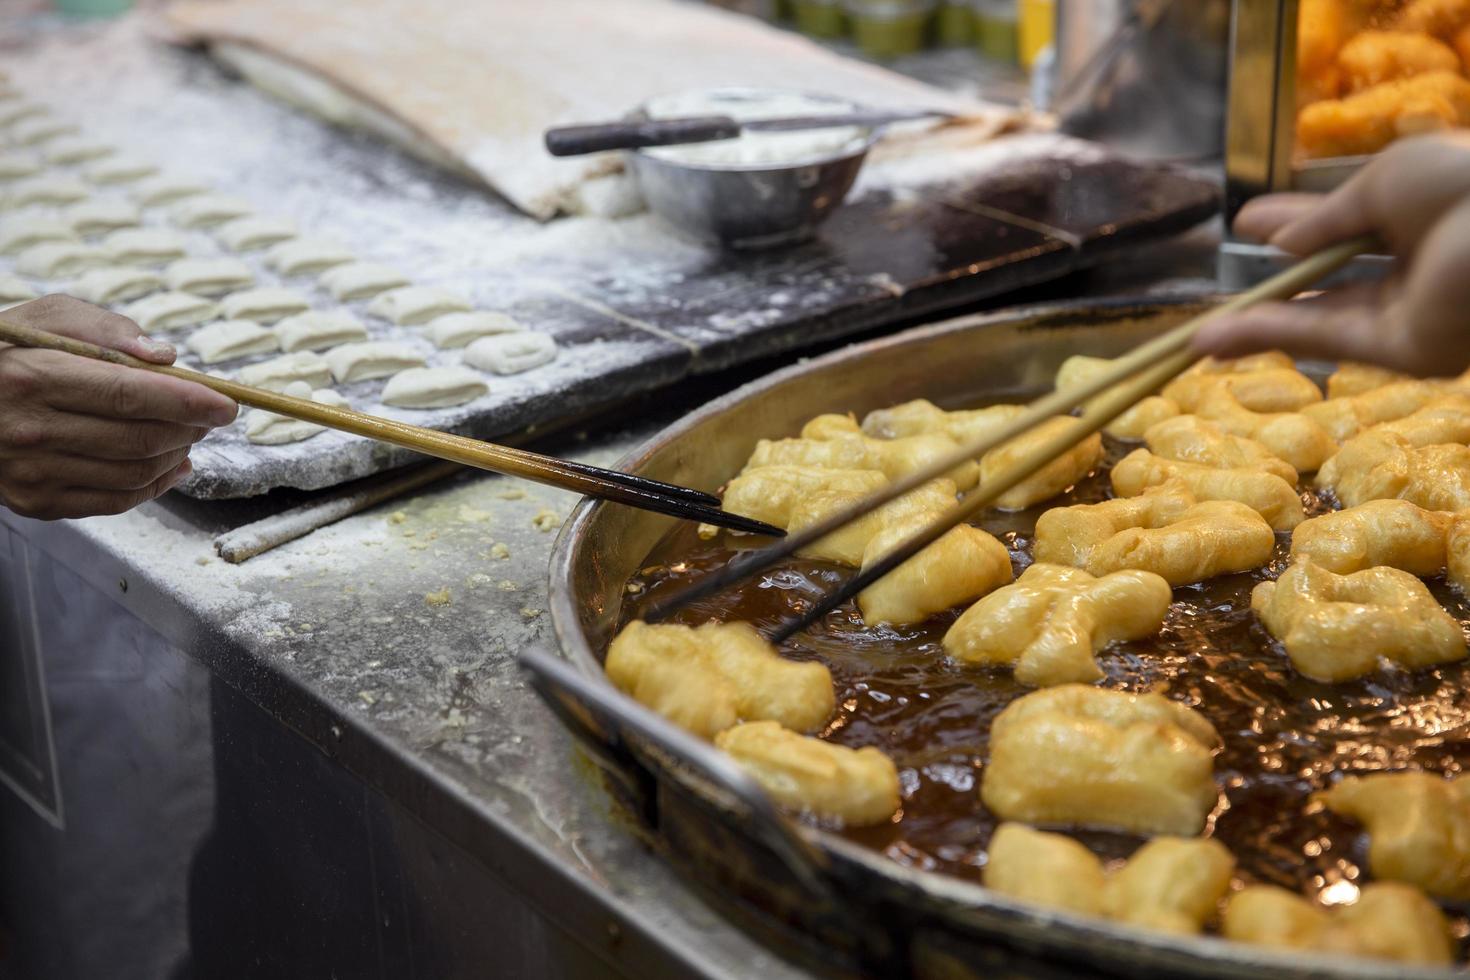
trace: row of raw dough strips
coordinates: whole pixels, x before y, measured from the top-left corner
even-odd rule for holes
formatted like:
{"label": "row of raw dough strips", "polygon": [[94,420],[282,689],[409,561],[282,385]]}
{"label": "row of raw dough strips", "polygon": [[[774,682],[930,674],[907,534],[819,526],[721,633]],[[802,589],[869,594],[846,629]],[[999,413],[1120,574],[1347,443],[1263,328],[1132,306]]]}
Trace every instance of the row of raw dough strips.
{"label": "row of raw dough strips", "polygon": [[[206,364],[280,349],[290,352],[339,347],[326,363],[305,355],[253,367],[259,383],[274,387],[335,378],[342,384],[403,373],[382,395],[385,403],[409,407],[445,407],[478,397],[489,387],[464,369],[429,369],[409,345],[366,341],[366,330],[346,311],[307,313],[305,299],[276,286],[233,293],[217,309],[206,297],[249,286],[255,279],[248,265],[234,258],[187,258],[184,237],[168,230],[131,227],[141,223],[139,207],[120,200],[77,202],[90,191],[73,177],[33,177],[41,168],[32,156],[0,154],[0,181],[19,181],[5,199],[11,204],[71,204],[58,219],[24,215],[0,225],[0,254],[20,250],[17,270],[42,278],[81,274],[71,291],[89,301],[111,304],[144,296],[127,311],[151,332],[199,324],[222,312],[228,319],[197,330],[188,345]],[[359,261],[334,243],[295,238],[295,229],[286,222],[251,215],[247,201],[212,193],[195,181],[157,176],[151,164],[127,162],[117,166],[92,165],[87,176],[104,185],[140,181],[132,194],[138,205],[171,205],[173,223],[192,230],[218,226],[218,240],[236,252],[270,246],[265,263],[283,276],[321,273],[324,287],[342,302],[378,296],[368,310],[400,325],[428,324],[427,336],[441,349],[467,346],[465,363],[500,374],[519,373],[555,358],[555,343],[544,335],[525,333],[504,314],[472,312],[468,304],[444,290],[411,286],[391,268]],[[21,126],[19,143],[43,146],[48,163],[80,163],[113,155],[110,147],[70,138],[71,126],[25,126],[26,121],[44,118],[44,110],[30,105],[0,114],[0,125],[10,132]],[[258,441],[274,427],[282,437],[302,438],[314,434],[275,416],[247,421],[247,432]],[[22,301],[34,293],[23,281],[0,280],[0,302]],[[80,243],[76,235],[110,233],[101,246]],[[139,266],[172,260],[161,276]],[[171,292],[147,295],[166,284]],[[138,264],[115,268],[108,265],[120,261]],[[281,319],[274,331],[262,324]]]}

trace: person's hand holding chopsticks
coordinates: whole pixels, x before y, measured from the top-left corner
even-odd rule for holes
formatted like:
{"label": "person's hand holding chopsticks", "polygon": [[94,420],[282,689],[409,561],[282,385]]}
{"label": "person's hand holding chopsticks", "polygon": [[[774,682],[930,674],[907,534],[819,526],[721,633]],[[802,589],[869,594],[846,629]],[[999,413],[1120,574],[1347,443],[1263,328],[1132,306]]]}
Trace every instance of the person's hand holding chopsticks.
{"label": "person's hand holding chopsticks", "polygon": [[1365,234],[1375,234],[1398,260],[1398,268],[1383,282],[1339,287],[1303,300],[1262,304],[1208,324],[1194,339],[1197,352],[1229,358],[1264,349],[1281,348],[1294,356],[1361,361],[1422,376],[1456,374],[1470,367],[1470,134],[1458,132],[1414,138],[1395,143],[1330,195],[1282,194],[1260,197],[1248,203],[1238,214],[1234,227],[1241,236],[1267,241],[1294,255],[1308,255],[1334,243]]}
{"label": "person's hand holding chopsticks", "polygon": [[[234,401],[199,384],[53,351],[0,346],[0,503],[21,516],[50,519],[121,513],[164,493],[190,473],[189,451],[211,428],[232,423],[238,410]],[[145,337],[132,320],[69,297],[53,295],[4,311],[9,321],[101,345],[153,363],[171,364],[176,356],[172,346]]]}

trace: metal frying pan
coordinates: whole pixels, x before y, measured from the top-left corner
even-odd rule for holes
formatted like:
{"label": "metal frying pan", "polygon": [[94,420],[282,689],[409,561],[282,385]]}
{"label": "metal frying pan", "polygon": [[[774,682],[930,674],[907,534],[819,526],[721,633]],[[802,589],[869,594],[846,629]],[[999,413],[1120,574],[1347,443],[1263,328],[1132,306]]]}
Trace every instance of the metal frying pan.
{"label": "metal frying pan", "polygon": [[[610,785],[652,837],[715,906],[771,944],[831,975],[910,975],[931,978],[1106,975],[1170,978],[1448,978],[1456,972],[1260,949],[1209,937],[1177,937],[1020,905],[965,881],[900,865],[843,838],[784,818],[718,753],[615,691],[603,675],[600,660],[617,619],[625,584],[673,522],[657,515],[589,502],[578,507],[558,538],[551,562],[550,611],[565,661],[534,653],[526,659],[538,689],[612,774]],[[922,396],[949,407],[998,398],[1021,399],[1049,387],[1059,364],[1073,353],[1114,356],[1199,311],[1198,302],[1065,304],[956,319],[851,347],[786,369],[720,398],[668,428],[619,464],[622,469],[712,492],[740,470],[758,438],[794,435],[810,417],[829,411],[866,411]]]}

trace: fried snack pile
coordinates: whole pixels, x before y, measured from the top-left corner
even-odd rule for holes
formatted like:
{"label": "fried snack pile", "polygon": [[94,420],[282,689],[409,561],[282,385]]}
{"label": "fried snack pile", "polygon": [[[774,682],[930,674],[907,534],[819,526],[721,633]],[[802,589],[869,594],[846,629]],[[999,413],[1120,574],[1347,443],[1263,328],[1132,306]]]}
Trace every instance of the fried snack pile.
{"label": "fried snack pile", "polygon": [[1317,796],[1330,810],[1361,822],[1368,829],[1370,870],[1376,878],[1407,883],[1437,897],[1460,902],[1470,901],[1470,776],[1451,779],[1420,772],[1400,772],[1351,777]]}
{"label": "fried snack pile", "polygon": [[[1225,467],[1169,459],[1155,455],[1147,449],[1137,449],[1118,462],[1110,474],[1113,490],[1120,497],[1136,496],[1147,490],[1176,480],[1186,486],[1197,499],[1204,501],[1230,500],[1244,504],[1260,515],[1277,531],[1291,530],[1305,519],[1303,504],[1294,484],[1276,473],[1266,472],[1249,465]],[[1180,421],[1195,417],[1181,415]]]}
{"label": "fried snack pile", "polygon": [[1197,412],[1201,417],[1214,422],[1227,433],[1252,439],[1264,446],[1270,453],[1285,461],[1300,473],[1314,472],[1337,451],[1338,446],[1326,429],[1309,416],[1299,412],[1258,412],[1245,407],[1230,387],[1213,386],[1202,396]]}
{"label": "fried snack pile", "polygon": [[[889,480],[899,478],[955,451],[959,446],[951,437],[941,432],[926,433],[886,440],[865,436],[849,416],[827,415],[815,418],[804,427],[800,439],[760,440],[746,467],[747,471],[775,465],[801,465],[833,469],[865,469],[881,471]],[[960,490],[972,489],[978,479],[979,467],[972,462],[957,467],[950,475]]]}
{"label": "fried snack pile", "polygon": [[1070,683],[1033,692],[1014,701],[995,718],[991,730],[990,760],[982,778],[981,797],[986,806],[1000,818],[1035,824],[1064,824],[1112,828],[1142,833],[1187,836],[1198,834],[1219,796],[1213,778],[1213,755],[1221,740],[1212,725],[1193,709],[1156,694],[1135,695]]}
{"label": "fried snack pile", "polygon": [[[1148,396],[1110,422],[1103,431],[1114,438],[1137,441],[1143,439],[1145,431],[1154,424],[1178,416],[1181,410],[1175,402],[1163,396]],[[1075,354],[1062,363],[1055,378],[1055,388],[1065,390],[1093,378],[1113,363],[1108,359]]]}
{"label": "fried snack pile", "polygon": [[[1350,396],[1334,396],[1323,402],[1305,407],[1301,412],[1322,425],[1336,441],[1344,442],[1376,425],[1405,417],[1438,400],[1464,392],[1463,383],[1415,380],[1400,380],[1380,386],[1372,387]],[[1365,376],[1359,383],[1370,383]]]}
{"label": "fried snack pile", "polygon": [[1236,893],[1227,904],[1222,929],[1226,938],[1259,945],[1388,960],[1424,965],[1445,965],[1454,961],[1454,948],[1447,920],[1436,904],[1412,886],[1388,882],[1366,885],[1356,903],[1330,910],[1279,887],[1255,885]]}
{"label": "fried snack pile", "polygon": [[613,684],[646,706],[701,737],[708,738],[744,720],[772,720],[800,732],[816,731],[835,710],[835,697],[830,673],[822,663],[787,661],[747,623],[707,624],[696,628],[669,624],[650,625],[635,620],[620,632],[609,648],[604,669]]}
{"label": "fried snack pile", "polygon": [[[848,469],[789,464],[774,465],[748,470],[729,483],[724,494],[722,506],[726,511],[765,522],[784,529],[790,528],[794,510],[801,504],[825,494],[843,494],[844,498],[856,500],[885,486],[890,481],[881,471],[869,469]],[[713,525],[705,525],[700,532],[702,537],[715,537],[719,532]]]}
{"label": "fried snack pile", "polygon": [[785,806],[852,827],[883,823],[891,818],[900,806],[900,784],[896,766],[885,754],[872,746],[856,750],[789,731],[773,720],[741,724],[715,735],[715,744],[738,761],[775,800]]}
{"label": "fried snack pile", "polygon": [[1160,629],[1173,596],[1168,582],[1149,571],[1120,571],[1099,578],[1077,568],[1038,562],[1030,566],[1014,584],[996,590],[969,608],[946,633],[942,643],[948,656],[968,664],[1014,664],[1015,678],[1022,683],[1041,687],[1100,680],[1104,675],[1094,659],[1096,653],[1112,642],[1143,638]]}
{"label": "fried snack pile", "polygon": [[1200,501],[1179,481],[1170,481],[1135,497],[1050,509],[1037,521],[1033,554],[1037,561],[1075,566],[1098,576],[1129,568],[1155,572],[1173,586],[1187,585],[1224,574],[1254,569],[1269,560],[1275,539],[1271,527],[1254,509],[1234,501]]}
{"label": "fried snack pile", "polygon": [[1049,908],[1107,918],[1132,925],[1182,935],[1197,934],[1212,919],[1229,886],[1236,861],[1218,840],[1158,837],[1141,847],[1124,865],[1109,875],[1101,862],[1089,849],[1066,835],[1038,831],[1016,822],[1000,825],[991,839],[984,875],[984,885],[1002,894]]}
{"label": "fried snack pile", "polygon": [[1458,622],[1444,610],[1418,577],[1391,567],[1375,567],[1340,576],[1307,560],[1291,565],[1276,581],[1259,583],[1252,593],[1251,607],[1267,630],[1281,642],[1296,669],[1307,677],[1330,683],[1362,677],[1378,669],[1380,659],[1391,660],[1413,669],[1457,661],[1466,657],[1466,643]]}
{"label": "fried snack pile", "polygon": [[1301,0],[1298,26],[1296,151],[1303,160],[1375,153],[1401,137],[1470,124],[1470,2],[1456,0]]}
{"label": "fried snack pile", "polygon": [[1456,443],[1417,444],[1408,436],[1376,427],[1349,441],[1318,475],[1316,481],[1319,487],[1330,488],[1345,507],[1352,507],[1371,500],[1396,498],[1406,500],[1426,509],[1456,511],[1470,508],[1470,447]]}

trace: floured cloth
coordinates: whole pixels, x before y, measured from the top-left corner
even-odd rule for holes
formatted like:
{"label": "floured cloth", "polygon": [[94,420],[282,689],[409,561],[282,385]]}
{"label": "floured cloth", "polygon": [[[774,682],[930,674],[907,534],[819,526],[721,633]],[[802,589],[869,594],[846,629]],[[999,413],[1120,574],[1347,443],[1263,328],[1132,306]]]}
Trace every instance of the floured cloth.
{"label": "floured cloth", "polygon": [[[352,0],[185,0],[167,9],[168,22],[180,43],[209,43],[224,60],[273,93],[344,124],[367,128],[430,160],[480,178],[527,213],[544,220],[561,211],[582,211],[581,192],[588,182],[619,168],[617,155],[554,159],[542,147],[543,132],[554,125],[618,118],[651,97],[684,90],[744,85],[834,93],[878,108],[934,108],[964,115],[964,126],[949,126],[944,139],[978,141],[1016,124],[1015,110],[956,96],[881,68],[839,56],[811,42],[748,17],[681,0]],[[917,151],[910,136],[905,152]]]}

